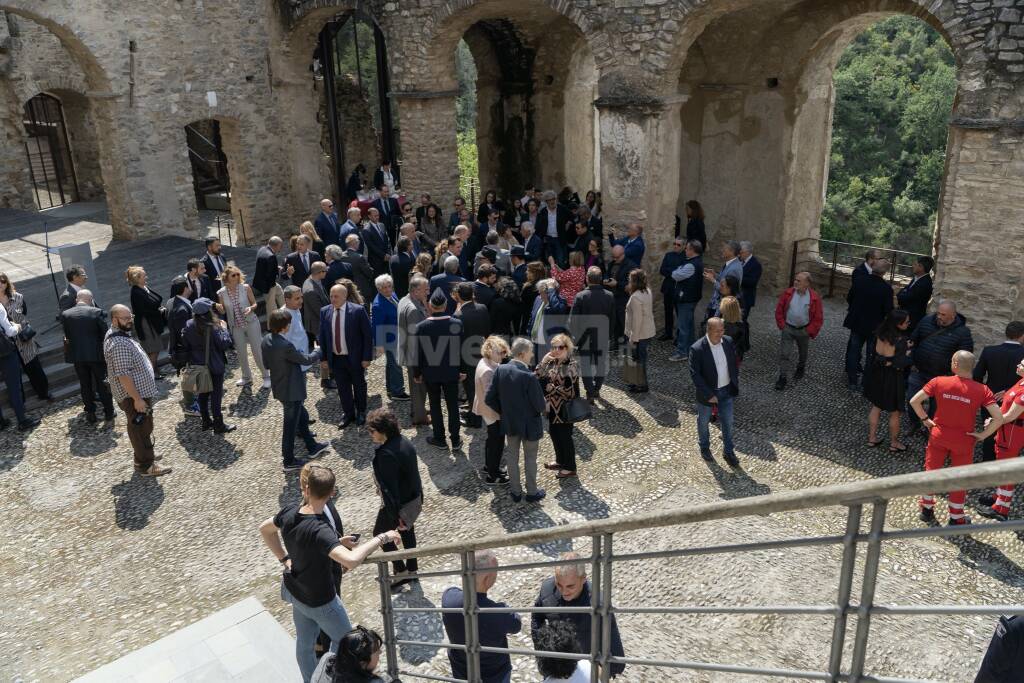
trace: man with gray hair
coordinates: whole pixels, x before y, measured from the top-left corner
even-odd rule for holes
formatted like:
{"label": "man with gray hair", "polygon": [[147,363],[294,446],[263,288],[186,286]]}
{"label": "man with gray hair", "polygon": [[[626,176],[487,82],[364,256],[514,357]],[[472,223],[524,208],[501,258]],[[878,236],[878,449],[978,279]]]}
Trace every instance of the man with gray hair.
{"label": "man with gray hair", "polygon": [[[909,402],[932,378],[948,374],[951,360],[956,351],[974,351],[974,344],[972,334],[966,323],[966,318],[957,311],[956,303],[948,299],[940,299],[935,313],[925,316],[911,334],[913,367],[908,377],[907,384],[908,409],[912,409]],[[921,424],[913,420],[910,430],[911,436],[920,430]],[[928,411],[929,417],[935,414],[934,400]]]}
{"label": "man with gray hair", "polygon": [[[721,255],[723,266],[720,272],[716,273],[710,268],[704,268],[704,277],[708,282],[712,282],[714,286],[709,306],[710,311],[718,311],[721,298],[720,284],[728,276],[734,277],[742,289],[744,276],[743,265],[739,259],[740,243],[734,240],[728,240],[722,244]],[[737,295],[741,293],[733,293]]]}
{"label": "man with gray hair", "polygon": [[366,258],[361,252],[361,243],[358,234],[349,234],[345,239],[346,250],[339,260],[349,265],[352,272],[351,279],[363,299],[364,307],[368,310],[375,292],[374,281],[375,276],[372,268]]}
{"label": "man with gray hair", "polygon": [[757,287],[763,272],[762,265],[753,253],[753,246],[751,241],[740,241],[739,259],[742,265],[743,276],[741,283],[743,321],[746,322],[750,313],[756,302]]}
{"label": "man with gray hair", "polygon": [[567,267],[567,249],[572,237],[569,233],[568,225],[572,219],[572,215],[568,208],[558,203],[556,192],[549,190],[543,193],[542,198],[544,205],[538,213],[535,227],[538,235],[542,239],[545,259],[552,256],[561,269]]}
{"label": "man with gray hair", "polygon": [[527,262],[537,261],[541,260],[543,248],[543,242],[539,235],[535,234],[533,223],[525,220],[520,226],[520,233],[522,238],[524,251],[524,257]]}
{"label": "man with gray hair", "polygon": [[405,368],[410,388],[412,426],[429,425],[431,421],[426,408],[427,395],[425,384],[414,382],[414,369],[418,361],[418,351],[415,334],[416,326],[428,317],[427,304],[429,289],[428,280],[421,275],[417,274],[411,277],[409,284],[409,293],[399,301],[398,312],[396,356],[398,364]]}
{"label": "man with gray hair", "polygon": [[277,236],[273,236],[268,239],[267,243],[258,250],[251,286],[255,294],[263,298],[266,313],[278,309],[284,305],[283,292],[279,281],[285,273],[289,279],[294,271],[294,267],[284,270],[278,260],[278,256],[283,246],[283,240]]}
{"label": "man with gray hair", "polygon": [[442,272],[433,276],[430,280],[429,288],[431,297],[435,291],[439,290],[443,293],[447,300],[447,306],[446,311],[447,315],[452,315],[456,307],[456,303],[452,295],[453,288],[466,280],[458,274],[460,270],[460,260],[458,256],[452,255],[442,261]]}
{"label": "man with gray hair", "polygon": [[[575,551],[561,554],[559,560],[566,563],[556,567],[553,576],[544,580],[534,605],[537,608],[571,608],[590,607],[592,603],[591,586],[587,578],[586,563]],[[575,652],[582,654],[590,654],[591,648],[592,621],[590,612],[556,613],[547,613],[538,611],[533,613],[531,621],[531,635],[536,640],[538,632],[546,623],[562,620],[572,623],[575,628],[577,642]],[[615,616],[611,614],[611,656],[624,657],[624,651]],[[611,675],[616,676],[624,672],[625,664],[611,664]]]}
{"label": "man with gray hair", "polygon": [[[478,614],[478,644],[484,647],[509,648],[507,635],[520,632],[522,625],[521,617],[514,612]],[[474,553],[476,604],[478,608],[508,608],[507,603],[491,601],[487,594],[496,582],[498,561],[492,550],[479,550]],[[506,653],[481,652],[479,656],[480,668],[480,680],[486,683],[506,683],[511,680],[512,668],[510,655]],[[463,613],[442,613],[442,619],[450,644],[466,645],[466,626]],[[453,678],[468,679],[468,665],[465,651],[449,648],[448,653]],[[447,589],[442,596],[441,608],[463,610],[465,603],[465,597],[461,588],[453,586]]]}

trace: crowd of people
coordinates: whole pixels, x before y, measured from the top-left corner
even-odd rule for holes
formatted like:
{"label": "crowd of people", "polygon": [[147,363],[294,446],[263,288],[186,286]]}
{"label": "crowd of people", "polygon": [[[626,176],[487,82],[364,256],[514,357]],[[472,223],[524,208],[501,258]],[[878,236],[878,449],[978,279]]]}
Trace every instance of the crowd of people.
{"label": "crowd of people", "polygon": [[[216,435],[232,432],[221,405],[232,351],[243,391],[268,391],[282,405],[281,456],[284,471],[299,471],[303,502],[286,507],[260,527],[267,545],[286,568],[282,596],[294,607],[299,665],[306,681],[357,663],[372,672],[380,642],[372,632],[352,628],[340,599],[341,567],[352,569],[378,548],[416,547],[415,525],[424,501],[416,448],[402,433],[396,408],[405,404],[412,426],[431,428],[426,444],[446,451],[463,449],[463,430],[484,430],[483,484],[506,488],[513,503],[537,503],[547,494],[538,484],[538,446],[547,433],[555,457],[542,465],[560,480],[578,477],[574,431],[601,401],[605,379],[617,368],[629,393],[648,393],[647,358],[655,340],[671,344],[670,362],[685,363],[694,389],[699,455],[712,461],[711,423],[719,424],[725,463],[740,467],[733,440],[735,408],[762,268],[750,241],[721,241],[718,271],[703,262],[708,243],[702,206],[691,200],[658,269],[664,316],[659,336],[642,223],[605,230],[600,194],[525,190],[510,202],[488,192],[475,210],[457,197],[449,217],[424,193],[417,207],[396,197],[393,173],[382,165],[380,184],[366,213],[354,201],[340,218],[330,198],[287,239],[273,235],[258,251],[250,276],[222,255],[219,239],[207,238],[205,255],[188,260],[165,300],[138,265],[125,270],[128,303],[97,309],[83,267],[70,267],[61,303],[66,359],[74,365],[88,422],[113,421],[115,403],[123,412],[138,474],[150,477],[171,473],[153,447],[153,408],[164,350],[180,380],[182,413]],[[911,281],[894,293],[887,260],[873,249],[853,271],[844,326],[850,330],[845,358],[846,384],[869,400],[867,447],[883,445],[882,413],[888,413],[888,450],[907,451],[900,416],[913,410],[910,433],[928,429],[925,469],[972,462],[974,442],[982,441],[983,460],[1017,457],[1024,443],[1024,322],[1008,323],[1005,343],[987,348],[976,358],[967,319],[945,298],[930,314],[932,259],[918,258]],[[334,502],[334,474],[314,460],[331,449],[311,428],[317,421],[306,408],[308,373],[315,374],[324,393],[338,393],[341,430],[363,426],[375,448],[372,473],[382,501],[370,542],[345,535]],[[810,272],[799,272],[775,301],[774,319],[779,334],[777,391],[785,391],[806,376],[812,345],[824,326],[823,304]],[[5,274],[0,273],[0,365],[21,430],[39,423],[25,413],[20,377],[23,371],[40,398],[50,397],[23,299]],[[542,590],[537,606],[590,604],[583,565],[568,564]],[[555,648],[575,627],[576,652],[589,652],[589,623],[553,626],[534,613],[534,640]],[[480,616],[481,643],[497,645],[522,626],[514,614],[485,614]],[[1014,487],[1005,484],[984,501],[984,516],[1006,520]],[[486,681],[508,680],[508,655],[486,654]],[[966,524],[963,492],[949,493],[949,523]],[[397,587],[417,579],[415,559],[393,564]],[[497,573],[477,573],[478,605],[493,606],[486,595]],[[466,642],[460,614],[443,618],[451,642]],[[385,387],[368,387],[367,367],[382,356]],[[316,642],[333,647],[339,656],[316,669]],[[368,414],[368,394],[381,389],[389,405]],[[462,606],[462,589],[452,588],[441,599],[445,607]],[[453,676],[465,676],[465,655],[451,651]],[[921,519],[934,521],[934,499],[920,500]],[[494,567],[493,553],[478,555],[478,568]],[[990,418],[978,429],[974,420],[983,409]],[[296,456],[296,439],[302,439],[306,457]]]}

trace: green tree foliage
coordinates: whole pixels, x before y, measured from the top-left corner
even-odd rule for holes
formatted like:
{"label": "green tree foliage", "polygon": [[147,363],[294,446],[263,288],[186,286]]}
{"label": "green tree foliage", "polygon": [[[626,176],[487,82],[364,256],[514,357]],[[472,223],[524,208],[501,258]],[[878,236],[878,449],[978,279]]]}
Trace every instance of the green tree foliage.
{"label": "green tree foliage", "polygon": [[456,126],[458,137],[458,156],[462,189],[462,193],[468,197],[470,179],[479,179],[476,131],[477,100],[476,93],[477,69],[468,45],[464,41],[460,41],[456,51],[456,65],[459,94],[456,103]]}
{"label": "green tree foliage", "polygon": [[945,40],[933,29],[914,17],[896,16],[882,21],[858,36],[842,55],[834,73],[835,103],[828,189],[821,224],[822,238],[865,244],[885,245],[917,252],[929,253],[943,172],[947,133],[956,87],[954,59]]}

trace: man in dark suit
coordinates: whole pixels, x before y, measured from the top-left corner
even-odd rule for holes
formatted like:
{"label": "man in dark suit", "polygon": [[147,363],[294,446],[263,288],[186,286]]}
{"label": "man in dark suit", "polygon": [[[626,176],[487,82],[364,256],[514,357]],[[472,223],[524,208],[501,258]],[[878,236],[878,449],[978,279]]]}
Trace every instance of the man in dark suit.
{"label": "man in dark suit", "polygon": [[340,223],[338,215],[334,210],[333,202],[329,199],[325,198],[320,203],[321,211],[316,218],[314,224],[317,233],[325,245],[340,245]]}
{"label": "man in dark suit", "polygon": [[447,313],[448,299],[439,289],[432,293],[428,302],[430,316],[418,324],[414,333],[417,355],[417,360],[414,369],[414,382],[426,384],[433,435],[427,438],[427,443],[446,450],[449,446],[445,439],[441,401],[444,400],[448,416],[448,427],[452,449],[457,450],[462,447],[458,403],[458,384],[466,379],[461,356],[463,323]]}
{"label": "man in dark suit", "polygon": [[351,235],[356,235],[358,240],[356,251],[362,251],[361,231],[362,217],[362,211],[357,207],[353,207],[347,210],[347,220],[342,225],[339,230],[339,245],[344,249],[348,249],[348,237]]}
{"label": "man in dark suit", "polygon": [[427,309],[429,293],[428,282],[421,274],[414,274],[410,279],[408,294],[400,300],[398,307],[397,342],[396,353],[398,364],[406,369],[410,388],[412,426],[416,426],[429,424],[430,420],[426,407],[426,390],[424,384],[415,382],[414,373],[418,358],[418,352],[415,335],[416,326],[430,314]]}
{"label": "man in dark suit", "polygon": [[284,306],[283,291],[279,282],[283,271],[277,259],[283,245],[283,240],[277,236],[273,236],[258,250],[254,272],[251,284],[252,289],[255,294],[263,297],[266,313]]}
{"label": "man in dark suit", "polygon": [[481,304],[488,309],[497,295],[497,293],[494,287],[498,279],[498,272],[496,267],[489,263],[482,263],[477,270],[477,278],[472,284],[474,291],[474,299],[477,303]]}
{"label": "man in dark suit", "polygon": [[447,307],[446,314],[450,315],[454,313],[456,303],[452,294],[453,287],[466,280],[458,274],[459,268],[459,261],[457,256],[450,256],[442,262],[443,267],[443,271],[430,279],[430,289],[431,299],[436,291],[441,291],[448,303]]}
{"label": "man in dark suit", "polygon": [[61,312],[65,311],[76,305],[78,291],[85,287],[88,278],[84,267],[76,264],[68,268],[65,274],[68,283],[65,289],[59,296],[59,306]]}
{"label": "man in dark suit", "polygon": [[540,261],[543,255],[543,241],[535,232],[534,228],[528,221],[522,223],[520,227],[520,233],[522,237],[524,252],[525,262]]}
{"label": "man in dark suit", "polygon": [[[1020,380],[1016,370],[1019,363],[1024,360],[1024,321],[1011,321],[1005,328],[1006,341],[1000,344],[987,346],[983,348],[973,371],[973,380],[986,384],[993,393],[997,401],[1001,401],[1005,392]],[[995,434],[982,442],[982,460],[986,462],[996,460],[995,445]]]}
{"label": "man in dark suit", "polygon": [[856,282],[862,277],[866,277],[872,275],[872,267],[879,257],[878,251],[874,249],[869,249],[865,254],[863,262],[853,269],[851,277],[852,282]]}
{"label": "man in dark suit", "polygon": [[570,333],[577,345],[580,369],[588,401],[593,405],[600,397],[600,391],[608,371],[609,351],[616,310],[614,296],[602,286],[602,273],[599,267],[593,266],[587,271],[587,288],[577,294],[568,323]]}
{"label": "man in dark suit", "polygon": [[98,396],[104,411],[104,422],[112,422],[115,418],[112,395],[107,380],[107,370],[103,353],[103,342],[108,329],[108,325],[101,310],[93,305],[92,292],[81,287],[76,294],[76,304],[61,313],[60,317],[67,346],[66,361],[73,364],[80,386],[81,395],[84,403],[86,420],[90,423],[96,423],[96,397]]}
{"label": "man in dark suit", "polygon": [[526,256],[525,247],[518,245],[514,245],[510,251],[510,258],[512,266],[511,277],[521,288],[526,281],[527,269]]}
{"label": "man in dark suit", "polygon": [[214,288],[214,282],[206,273],[206,265],[205,260],[193,258],[188,260],[186,268],[186,272],[184,276],[188,283],[188,291],[187,295],[190,302],[194,303],[197,298],[206,298],[212,300],[217,300],[216,291]]}
{"label": "man in dark suit", "polygon": [[607,275],[604,281],[604,286],[610,290],[614,297],[616,308],[616,316],[612,333],[612,350],[617,349],[624,331],[625,311],[629,296],[626,290],[628,283],[628,274],[639,266],[625,257],[624,247],[618,244],[612,248],[612,259],[608,264],[606,271]]}
{"label": "man in dark suit", "polygon": [[326,306],[330,304],[330,297],[324,283],[328,267],[322,262],[314,262],[311,267],[310,275],[304,283],[301,289],[303,302],[302,313],[303,326],[308,336],[308,349],[312,349],[320,331],[320,311]]}
{"label": "man in dark suit", "polygon": [[221,243],[218,238],[210,236],[205,239],[206,253],[202,260],[205,266],[205,273],[212,280],[211,285],[215,294],[223,285],[221,278],[223,271],[227,264],[224,258],[221,254]]}
{"label": "man in dark suit", "polygon": [[343,417],[338,429],[345,429],[354,421],[358,426],[365,424],[367,405],[366,370],[373,358],[374,349],[369,317],[364,307],[348,301],[348,289],[342,284],[335,284],[330,291],[330,304],[321,310],[320,319],[319,343],[323,354],[322,367],[327,364],[337,385],[343,412]]}
{"label": "man in dark suit", "polygon": [[339,261],[348,264],[352,272],[351,279],[356,286],[364,301],[364,306],[368,309],[372,300],[376,296],[375,278],[373,270],[366,258],[359,250],[360,238],[353,234],[346,238],[346,250]]}
{"label": "man in dark suit", "polygon": [[369,208],[368,213],[369,222],[361,233],[366,256],[375,276],[386,273],[391,252],[391,242],[385,225],[380,222],[380,212],[375,208]]}
{"label": "man in dark suit", "polygon": [[463,328],[462,334],[463,340],[461,356],[462,360],[462,372],[465,376],[463,387],[469,408],[463,417],[467,428],[479,428],[483,426],[482,418],[472,412],[471,408],[474,402],[475,390],[475,373],[481,358],[480,350],[484,341],[491,333],[492,326],[490,314],[487,306],[475,300],[476,283],[463,282],[458,284],[453,291],[458,305],[454,317],[462,322]]}
{"label": "man in dark suit", "polygon": [[321,255],[312,250],[312,240],[308,235],[300,234],[296,240],[296,251],[286,255],[286,267],[291,267],[291,282],[294,286],[301,287],[309,275],[311,265],[315,262],[322,260]]}
{"label": "man in dark suit", "polygon": [[559,267],[565,268],[567,263],[568,246],[572,239],[568,225],[572,219],[572,213],[568,208],[558,202],[556,193],[550,190],[543,192],[542,199],[545,205],[539,210],[534,228],[535,232],[543,241],[545,258],[552,255]]}
{"label": "man in dark suit", "polygon": [[676,298],[675,293],[676,283],[671,274],[687,260],[684,250],[684,240],[681,236],[674,239],[672,250],[665,253],[659,268],[659,272],[662,277],[661,292],[663,298],[665,327],[659,341],[672,341],[675,329],[675,318]]}
{"label": "man in dark suit", "polygon": [[741,301],[743,308],[743,320],[747,321],[751,310],[756,303],[757,287],[763,271],[762,265],[752,252],[753,247],[750,241],[740,241],[739,258],[742,264],[743,273],[741,283],[741,290],[742,296]]}
{"label": "man in dark suit", "polygon": [[511,347],[512,360],[496,369],[484,402],[501,416],[501,428],[508,445],[506,460],[509,475],[510,493],[512,500],[517,503],[523,500],[523,485],[520,473],[520,445],[522,445],[526,493],[525,499],[529,502],[535,502],[544,498],[547,493],[536,485],[538,443],[543,434],[543,414],[546,408],[544,393],[537,375],[530,369],[534,354],[533,343],[528,339],[520,337],[513,340]]}
{"label": "man in dark suit", "polygon": [[634,222],[627,225],[627,233],[625,237],[616,238],[614,231],[608,231],[608,238],[612,247],[619,245],[623,247],[626,259],[637,265],[642,263],[646,248],[643,236],[643,227],[640,223]]}
{"label": "man in dark suit", "polygon": [[850,330],[845,359],[845,368],[848,379],[848,386],[851,391],[860,391],[860,377],[862,370],[861,362],[862,350],[866,348],[865,368],[869,363],[874,351],[874,332],[893,308],[893,294],[891,286],[884,278],[889,266],[887,259],[876,259],[872,265],[872,275],[868,277],[857,276],[847,296],[848,309],[843,326]]}
{"label": "man in dark suit", "polygon": [[380,196],[373,202],[373,209],[377,210],[379,214],[379,219],[375,220],[371,218],[374,222],[378,222],[382,223],[385,229],[389,243],[392,244],[396,241],[398,229],[403,221],[401,209],[397,199],[391,196],[390,188],[385,185],[380,190]]}
{"label": "man in dark suit", "polygon": [[[186,325],[193,316],[192,300],[189,295],[189,285],[185,276],[177,276],[172,281],[169,300],[166,305],[170,310],[168,317],[169,342],[168,351],[172,365],[179,373],[188,364],[189,356],[183,340],[183,333]],[[196,395],[183,389],[180,404],[185,416],[194,417],[201,416]]]}
{"label": "man in dark suit", "polygon": [[279,309],[268,313],[268,325],[269,333],[264,336],[261,344],[262,358],[270,374],[272,395],[282,403],[284,416],[281,451],[284,471],[300,470],[309,460],[294,457],[294,444],[296,436],[302,438],[311,457],[314,458],[324,453],[329,447],[329,443],[318,443],[310,429],[310,417],[304,405],[306,397],[306,382],[302,367],[314,364],[321,358],[320,350],[315,350],[308,354],[302,353],[285,337],[293,320],[291,314],[286,310]]}
{"label": "man in dark suit", "polygon": [[410,274],[415,263],[415,259],[412,249],[413,241],[405,235],[399,237],[396,248],[396,253],[390,258],[389,271],[394,282],[395,293],[400,298],[408,294]]}
{"label": "man in dark suit", "polygon": [[354,280],[354,272],[351,264],[344,260],[345,252],[343,248],[336,245],[328,245],[325,249],[325,263],[327,267],[326,275],[322,283],[326,291],[329,292],[330,288],[340,279]]}
{"label": "man in dark suit", "polygon": [[908,329],[911,333],[927,312],[928,304],[932,296],[933,286],[930,272],[934,266],[934,260],[927,256],[920,256],[913,266],[913,278],[911,282],[897,293],[897,303],[900,308],[907,311],[910,316],[910,325]]}
{"label": "man in dark suit", "polygon": [[723,443],[723,458],[731,467],[739,467],[739,462],[735,455],[732,435],[733,429],[733,401],[739,393],[738,373],[735,348],[730,338],[725,336],[724,320],[714,317],[707,321],[706,335],[692,345],[689,354],[689,364],[690,374],[696,390],[698,421],[698,441],[702,458],[707,461],[713,461],[710,445],[709,425],[712,414],[712,406],[717,405]]}

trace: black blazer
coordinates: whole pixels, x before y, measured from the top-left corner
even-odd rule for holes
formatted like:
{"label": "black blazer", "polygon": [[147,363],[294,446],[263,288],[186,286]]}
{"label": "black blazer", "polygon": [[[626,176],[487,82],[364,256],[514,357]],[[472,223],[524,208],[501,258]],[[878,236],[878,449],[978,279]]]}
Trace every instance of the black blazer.
{"label": "black blazer", "polygon": [[[309,271],[303,264],[302,259],[298,252],[292,252],[286,256],[286,266],[291,265],[294,269],[291,279],[291,283],[300,288],[309,275]],[[310,267],[315,262],[322,260],[320,254],[312,250],[307,251],[308,259]]]}
{"label": "black blazer", "polygon": [[480,349],[484,340],[491,334],[492,328],[491,316],[487,306],[481,303],[475,302],[471,303],[464,303],[454,317],[462,321],[463,326],[462,335],[463,344],[462,359],[463,372],[473,371],[481,358]]}
{"label": "black blazer", "polygon": [[213,285],[215,281],[206,275],[201,275],[196,278],[198,282],[193,281],[187,273],[183,276],[188,280],[190,291],[188,297],[190,301],[194,303],[196,299],[201,297],[216,301],[216,291]]}
{"label": "black blazer", "polygon": [[907,311],[910,316],[910,329],[915,328],[920,321],[927,313],[927,308],[933,292],[933,284],[930,274],[925,274],[914,283],[903,288],[897,293],[897,302],[900,308]]}
{"label": "black blazer", "polygon": [[753,254],[743,266],[743,275],[741,284],[742,302],[745,308],[749,309],[754,307],[756,300],[757,286],[762,275],[763,269],[761,264]]}
{"label": "black blazer", "polygon": [[1004,391],[1020,380],[1015,370],[1017,366],[1024,358],[1024,345],[1006,342],[996,345],[986,346],[981,352],[973,373],[973,378],[977,381],[985,383],[993,393]]}
{"label": "black blazer", "polygon": [[59,296],[59,308],[62,312],[67,310],[76,305],[77,291],[79,290],[72,285],[69,282],[64,291]]}
{"label": "black blazer", "polygon": [[[218,270],[214,265],[213,259],[209,253],[207,252],[202,260],[205,266],[207,277],[215,283],[213,290],[215,292],[221,288],[223,284],[218,274]],[[223,266],[220,270],[221,273],[223,269],[228,264],[222,253],[219,258]]]}
{"label": "black blazer", "polygon": [[376,224],[370,223],[362,230],[362,238],[366,257],[375,275],[381,274],[387,271],[391,246],[387,226],[383,223],[379,224],[383,227],[383,235],[379,232]]}
{"label": "black blazer", "polygon": [[105,319],[105,315],[101,309],[83,304],[74,306],[62,312],[60,317],[64,335],[68,342],[68,351],[65,360],[70,363],[104,363],[103,348],[103,341],[108,329],[108,325]]}
{"label": "black blazer", "polygon": [[192,306],[176,296],[170,302],[169,327],[170,333],[169,338],[169,347],[172,357],[175,350],[183,348],[182,339],[182,334],[186,325],[193,315],[193,311]]}
{"label": "black blazer", "polygon": [[876,275],[869,275],[862,277],[858,276],[854,278],[852,286],[847,296],[848,310],[844,322],[845,327],[865,337],[872,335],[888,314],[894,308],[892,287],[883,277]]}
{"label": "black blazer", "polygon": [[384,508],[392,517],[397,518],[402,506],[422,496],[423,491],[416,450],[408,439],[400,435],[395,435],[377,447],[372,462],[373,472],[379,487]]}
{"label": "black blazer", "polygon": [[421,378],[428,383],[453,383],[459,380],[458,376],[462,371],[462,338],[463,326],[461,320],[445,315],[438,317],[431,317],[417,324],[414,331],[417,357],[416,364],[413,369],[414,377]]}
{"label": "black blazer", "polygon": [[[566,245],[570,244],[574,238],[574,234],[571,234],[566,225],[572,220],[572,213],[566,207],[561,204],[557,204],[556,213],[556,220],[557,234],[562,243]],[[540,236],[542,239],[547,237],[548,219],[549,212],[546,205],[538,211],[537,223],[534,227],[536,235]]]}
{"label": "black blazer", "polygon": [[258,250],[254,274],[251,283],[251,287],[255,293],[264,294],[269,292],[277,282],[280,272],[280,268],[277,260],[277,256],[268,246],[264,245]]}
{"label": "black blazer", "polygon": [[[163,299],[156,291],[132,285],[130,296],[131,308],[134,315],[138,318],[146,320],[158,334],[162,334],[166,328],[166,324],[164,316],[160,309]],[[137,325],[135,329],[140,341],[145,340],[145,333],[142,327]]]}
{"label": "black blazer", "polygon": [[415,264],[415,260],[411,253],[407,252],[400,252],[395,254],[390,258],[389,267],[390,273],[394,282],[395,292],[399,298],[405,297],[408,293],[411,270]]}
{"label": "black blazer", "polygon": [[601,285],[590,285],[576,295],[569,320],[568,327],[581,355],[597,356],[609,352],[611,338],[616,312],[614,296]]}
{"label": "black blazer", "polygon": [[[717,368],[708,338],[704,336],[692,345],[689,352],[689,364],[690,374],[696,390],[696,398],[699,403],[706,405],[711,405],[709,399],[714,395],[718,382]],[[725,353],[729,376],[729,383],[727,387],[731,396],[736,397],[739,393],[738,370],[736,359],[736,350],[732,340],[728,336],[724,336],[722,343]]]}

